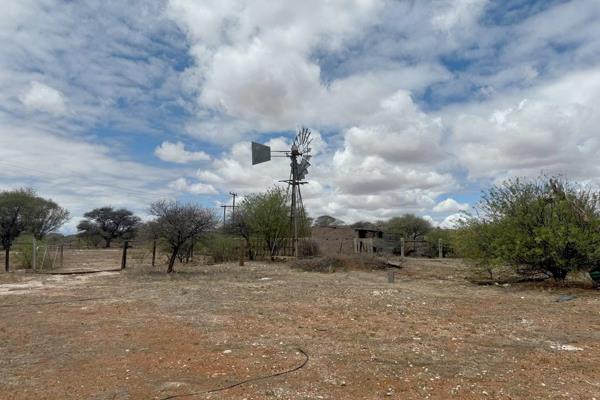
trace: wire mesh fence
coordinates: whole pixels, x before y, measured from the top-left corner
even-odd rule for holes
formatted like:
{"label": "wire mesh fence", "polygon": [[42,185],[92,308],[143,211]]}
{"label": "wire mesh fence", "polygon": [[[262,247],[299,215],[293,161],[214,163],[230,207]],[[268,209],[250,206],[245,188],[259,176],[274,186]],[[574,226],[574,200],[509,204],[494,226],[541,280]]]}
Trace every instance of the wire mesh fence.
{"label": "wire mesh fence", "polygon": [[123,251],[121,247],[100,248],[96,247],[80,246],[68,243],[52,242],[41,241],[30,238],[26,238],[13,243],[10,250],[9,257],[9,270],[30,269],[41,272],[45,271],[68,270],[112,270],[119,269],[121,265]]}

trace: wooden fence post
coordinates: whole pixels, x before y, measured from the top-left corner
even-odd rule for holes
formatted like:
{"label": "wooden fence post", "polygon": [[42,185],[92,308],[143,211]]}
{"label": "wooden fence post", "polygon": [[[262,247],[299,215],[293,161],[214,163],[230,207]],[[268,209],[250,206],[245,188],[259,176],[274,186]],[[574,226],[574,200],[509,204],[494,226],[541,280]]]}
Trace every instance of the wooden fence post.
{"label": "wooden fence post", "polygon": [[121,265],[121,270],[125,269],[126,267],[127,256],[127,252],[129,241],[124,241],[123,246],[122,256]]}
{"label": "wooden fence post", "polygon": [[60,268],[63,268],[64,266],[64,244],[61,244],[60,247],[60,255],[59,253],[60,261]]}
{"label": "wooden fence post", "polygon": [[240,253],[239,266],[244,266],[244,262],[246,249],[245,246],[245,242],[241,242],[243,243],[240,246]]}
{"label": "wooden fence post", "polygon": [[404,258],[405,256],[405,239],[403,238],[401,238],[401,257]]}
{"label": "wooden fence post", "polygon": [[37,251],[36,240],[34,236],[32,239],[32,269],[34,270],[36,269],[37,259]]}
{"label": "wooden fence post", "polygon": [[157,245],[156,240],[153,241],[152,256],[152,267],[155,267],[156,255],[156,249]]}
{"label": "wooden fence post", "polygon": [[439,258],[443,258],[443,247],[442,240],[440,237],[438,240],[438,254]]}

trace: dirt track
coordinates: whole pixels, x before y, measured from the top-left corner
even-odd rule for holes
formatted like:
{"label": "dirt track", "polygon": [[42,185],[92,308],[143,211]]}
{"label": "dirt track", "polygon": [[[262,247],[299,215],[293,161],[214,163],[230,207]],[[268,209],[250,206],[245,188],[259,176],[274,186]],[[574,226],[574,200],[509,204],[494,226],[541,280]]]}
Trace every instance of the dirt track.
{"label": "dirt track", "polygon": [[[0,273],[0,399],[165,399],[172,395],[203,392],[298,367],[306,360],[300,349],[310,356],[304,368],[280,376],[246,383],[227,390],[175,398],[194,399],[422,399],[496,399],[600,399],[600,292],[578,289],[552,289],[522,285],[506,287],[482,287],[464,281],[465,268],[455,261],[413,260],[397,276],[396,283],[388,284],[385,272],[357,272],[326,274],[293,271],[283,264],[248,263],[244,268],[233,264],[195,267],[169,277],[162,273],[143,274],[132,272],[77,276],[51,276]],[[576,294],[574,301],[557,302],[559,295]]]}

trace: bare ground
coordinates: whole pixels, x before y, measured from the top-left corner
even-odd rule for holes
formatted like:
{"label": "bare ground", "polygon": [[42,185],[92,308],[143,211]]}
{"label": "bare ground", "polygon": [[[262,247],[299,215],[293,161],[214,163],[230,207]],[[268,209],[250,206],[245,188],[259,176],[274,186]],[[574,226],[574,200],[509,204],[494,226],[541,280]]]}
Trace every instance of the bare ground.
{"label": "bare ground", "polygon": [[[396,283],[388,283],[386,271],[325,274],[296,271],[283,264],[247,263],[244,268],[233,264],[179,268],[183,271],[168,277],[165,273],[118,272],[84,275],[53,276],[22,273],[0,274],[0,399],[383,399],[448,399],[600,399],[600,291],[526,285],[478,286],[465,281],[466,269],[459,261],[411,260],[396,275]],[[299,370],[274,377],[254,380],[303,366],[306,352],[309,361]],[[556,302],[561,295],[576,295],[575,300]],[[230,389],[218,390],[248,380]]]}

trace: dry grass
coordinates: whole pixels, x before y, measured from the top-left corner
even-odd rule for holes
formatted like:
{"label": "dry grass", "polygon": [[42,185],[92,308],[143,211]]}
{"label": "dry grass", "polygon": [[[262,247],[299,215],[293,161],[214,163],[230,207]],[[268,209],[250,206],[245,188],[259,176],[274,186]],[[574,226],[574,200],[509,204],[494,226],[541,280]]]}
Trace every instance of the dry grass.
{"label": "dry grass", "polygon": [[[456,260],[411,259],[396,273],[396,282],[389,285],[385,271],[354,271],[323,274],[293,270],[287,264],[261,263],[179,266],[180,273],[165,275],[162,267],[155,270],[136,268],[123,272],[80,276],[49,276],[20,273],[0,275],[0,399],[162,399],[172,395],[203,391],[299,366],[304,358],[296,349],[301,348],[311,356],[305,368],[292,373],[243,385],[221,392],[185,397],[191,399],[449,399],[600,399],[600,297],[596,291],[573,288],[533,287],[528,285],[478,286],[466,281],[471,269]],[[561,295],[575,295],[572,301],[556,302]]]}

